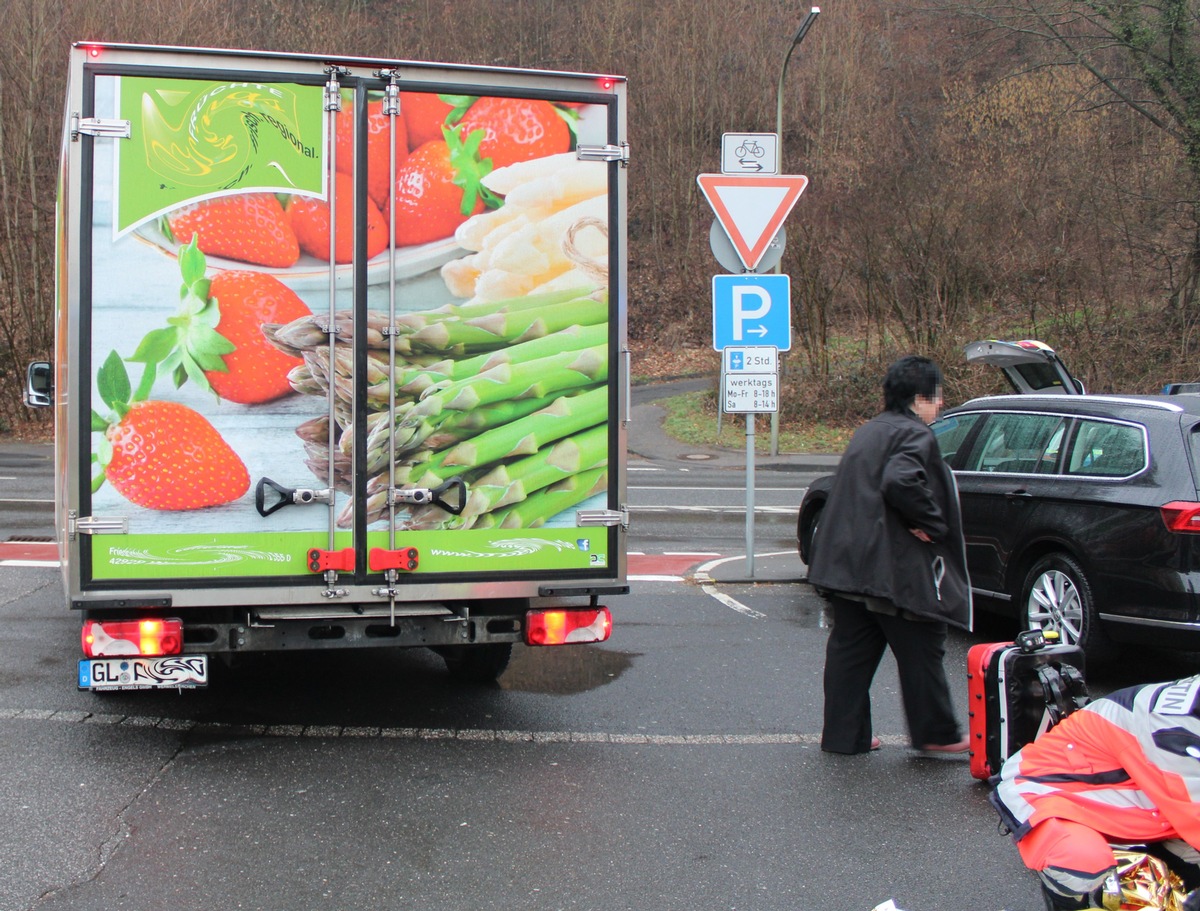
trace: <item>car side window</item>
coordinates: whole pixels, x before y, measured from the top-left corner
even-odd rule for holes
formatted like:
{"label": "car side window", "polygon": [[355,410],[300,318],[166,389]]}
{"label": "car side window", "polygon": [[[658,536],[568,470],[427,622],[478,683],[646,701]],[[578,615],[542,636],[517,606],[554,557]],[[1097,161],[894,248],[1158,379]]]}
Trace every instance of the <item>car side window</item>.
{"label": "car side window", "polygon": [[1016,413],[996,413],[991,415],[964,464],[965,471],[1016,473],[1047,473],[1055,470],[1067,419],[1055,415]]}
{"label": "car side window", "polygon": [[967,414],[947,416],[936,421],[931,425],[943,457],[947,464],[954,468],[957,454],[969,437],[983,415],[979,413],[969,413]]}
{"label": "car side window", "polygon": [[1092,420],[1082,420],[1073,443],[1067,468],[1067,474],[1098,477],[1127,477],[1140,471],[1146,466],[1145,435],[1140,426]]}

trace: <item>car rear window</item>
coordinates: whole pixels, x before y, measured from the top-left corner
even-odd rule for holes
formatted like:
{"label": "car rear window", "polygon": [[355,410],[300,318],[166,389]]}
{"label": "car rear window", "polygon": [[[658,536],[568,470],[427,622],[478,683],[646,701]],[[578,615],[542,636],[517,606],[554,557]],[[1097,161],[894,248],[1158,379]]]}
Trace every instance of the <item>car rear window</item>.
{"label": "car rear window", "polygon": [[1104,477],[1125,477],[1138,473],[1146,466],[1145,435],[1141,426],[1091,420],[1081,420],[1072,447],[1066,473],[1072,475]]}

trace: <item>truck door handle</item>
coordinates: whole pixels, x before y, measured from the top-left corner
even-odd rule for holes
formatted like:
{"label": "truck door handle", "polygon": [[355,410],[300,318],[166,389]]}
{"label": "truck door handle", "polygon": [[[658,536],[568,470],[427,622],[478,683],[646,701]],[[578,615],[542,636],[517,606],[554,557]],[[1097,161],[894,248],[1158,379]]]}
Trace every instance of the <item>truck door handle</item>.
{"label": "truck door handle", "polygon": [[[257,484],[255,494],[255,505],[261,516],[266,517],[287,505],[308,505],[314,503],[330,503],[332,494],[330,490],[317,490],[306,488],[288,488],[264,477]],[[266,494],[268,489],[277,495],[278,499],[270,506],[266,506]]]}
{"label": "truck door handle", "polygon": [[[433,505],[453,515],[460,515],[465,507],[467,495],[467,486],[461,477],[454,476],[435,488],[416,488],[393,490],[393,502],[412,505]],[[458,502],[452,503],[444,499],[443,495],[454,490]]]}

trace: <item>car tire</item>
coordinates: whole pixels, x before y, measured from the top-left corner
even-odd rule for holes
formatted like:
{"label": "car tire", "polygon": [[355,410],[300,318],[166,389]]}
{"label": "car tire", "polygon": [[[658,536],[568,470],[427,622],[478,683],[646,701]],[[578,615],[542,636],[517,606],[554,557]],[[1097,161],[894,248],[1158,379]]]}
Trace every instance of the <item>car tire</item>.
{"label": "car tire", "polygon": [[471,646],[454,646],[440,647],[435,650],[443,659],[451,677],[460,683],[473,684],[485,684],[493,682],[504,672],[510,661],[512,647],[511,643],[495,643]]}
{"label": "car tire", "polygon": [[825,504],[821,501],[812,504],[798,516],[797,532],[798,554],[806,566],[811,564],[813,545]]}
{"label": "car tire", "polygon": [[1090,583],[1080,564],[1070,555],[1057,553],[1045,556],[1036,561],[1026,575],[1021,592],[1019,621],[1024,629],[1054,630],[1059,633],[1061,644],[1080,645],[1089,659],[1100,659],[1108,656],[1112,649],[1111,643],[1101,628]]}

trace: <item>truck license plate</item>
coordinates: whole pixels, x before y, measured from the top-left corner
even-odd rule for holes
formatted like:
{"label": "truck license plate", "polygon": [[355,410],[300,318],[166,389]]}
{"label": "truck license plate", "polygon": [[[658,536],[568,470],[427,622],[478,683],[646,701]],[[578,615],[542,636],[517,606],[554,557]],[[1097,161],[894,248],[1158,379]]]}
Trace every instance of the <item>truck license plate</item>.
{"label": "truck license plate", "polygon": [[208,682],[208,657],[204,654],[160,657],[128,657],[79,660],[79,688],[91,690],[127,690],[173,688],[193,688],[206,686]]}

